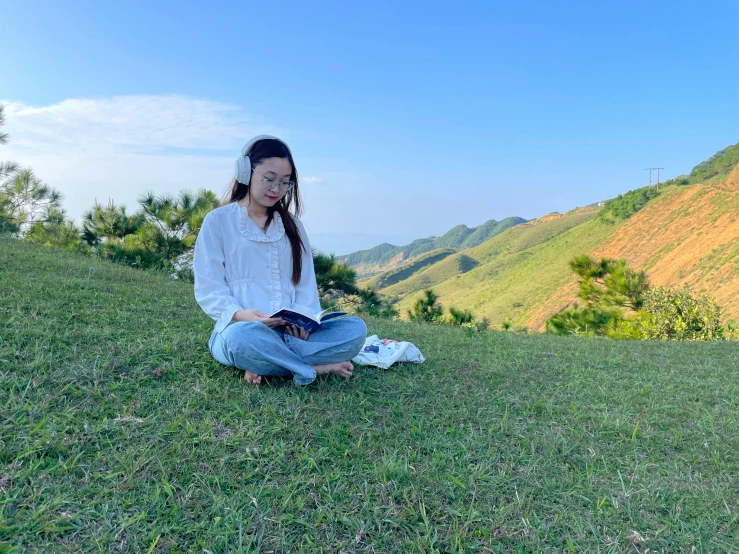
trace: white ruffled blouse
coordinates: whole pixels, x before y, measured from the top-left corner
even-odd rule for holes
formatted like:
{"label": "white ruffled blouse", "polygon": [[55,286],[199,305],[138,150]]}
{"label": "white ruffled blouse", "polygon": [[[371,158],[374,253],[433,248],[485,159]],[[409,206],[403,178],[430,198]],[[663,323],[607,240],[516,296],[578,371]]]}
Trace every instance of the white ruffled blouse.
{"label": "white ruffled blouse", "polygon": [[207,315],[216,321],[215,331],[220,332],[231,322],[236,311],[256,308],[270,315],[283,307],[296,307],[309,313],[317,313],[321,311],[311,248],[302,222],[295,218],[303,243],[307,251],[302,253],[302,270],[300,283],[296,286],[292,283],[292,258],[291,247],[280,216],[277,212],[265,233],[248,216],[246,209],[234,202],[211,211],[205,218],[195,244],[193,265],[195,281],[194,289],[196,300]]}

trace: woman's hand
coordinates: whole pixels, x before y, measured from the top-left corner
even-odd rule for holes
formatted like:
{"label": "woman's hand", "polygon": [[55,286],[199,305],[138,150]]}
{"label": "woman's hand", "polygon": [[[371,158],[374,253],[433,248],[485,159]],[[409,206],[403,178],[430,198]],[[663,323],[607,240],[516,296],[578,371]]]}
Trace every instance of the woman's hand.
{"label": "woman's hand", "polygon": [[296,325],[287,324],[285,330],[285,334],[304,340],[307,340],[310,334],[310,332]]}
{"label": "woman's hand", "polygon": [[284,325],[285,321],[280,318],[270,318],[269,315],[257,309],[249,309],[245,310],[241,310],[234,313],[233,319],[237,321],[242,321],[247,322],[258,321],[271,328],[275,328]]}

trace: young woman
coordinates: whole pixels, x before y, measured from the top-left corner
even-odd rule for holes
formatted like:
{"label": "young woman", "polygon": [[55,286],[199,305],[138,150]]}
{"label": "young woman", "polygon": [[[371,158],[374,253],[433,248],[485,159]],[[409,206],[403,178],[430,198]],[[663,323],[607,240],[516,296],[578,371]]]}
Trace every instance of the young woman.
{"label": "young woman", "polygon": [[353,367],[350,361],[362,348],[366,335],[366,325],[360,318],[352,316],[327,321],[312,334],[269,315],[284,307],[315,313],[321,311],[311,248],[303,226],[298,217],[301,211],[297,172],[290,149],[277,137],[259,136],[247,143],[236,163],[236,174],[228,203],[210,212],[205,218],[197,239],[194,253],[195,297],[204,312],[217,322],[208,344],[211,354],[220,363],[244,370],[244,379],[253,384],[261,383],[262,376],[291,377],[296,384],[310,384],[318,374],[333,373],[346,378],[351,377]]}

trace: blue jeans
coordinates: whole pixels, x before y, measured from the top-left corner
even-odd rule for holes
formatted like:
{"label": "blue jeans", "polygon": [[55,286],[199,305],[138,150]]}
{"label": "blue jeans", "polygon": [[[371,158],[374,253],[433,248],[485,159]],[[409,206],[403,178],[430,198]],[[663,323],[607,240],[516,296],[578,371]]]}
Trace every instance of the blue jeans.
{"label": "blue jeans", "polygon": [[306,341],[270,328],[259,322],[237,322],[229,325],[219,333],[214,332],[209,341],[209,349],[213,358],[222,364],[232,366],[264,376],[292,377],[295,384],[306,385],[315,380],[316,372],[311,366],[348,361],[357,355],[363,346],[368,331],[363,320],[355,316],[350,316],[326,321],[321,328],[310,335]]}

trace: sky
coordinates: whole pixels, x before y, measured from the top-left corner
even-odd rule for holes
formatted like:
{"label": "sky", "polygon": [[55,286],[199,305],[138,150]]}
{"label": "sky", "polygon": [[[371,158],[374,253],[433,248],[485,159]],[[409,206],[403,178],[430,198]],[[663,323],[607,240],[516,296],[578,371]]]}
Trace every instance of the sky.
{"label": "sky", "polygon": [[416,238],[442,234],[458,224],[473,226],[514,215],[530,219],[603,200],[648,183],[647,167],[663,167],[662,180],[684,173],[719,150],[739,141],[739,41],[739,3],[734,0],[668,1],[374,2],[135,2],[4,0],[0,6],[0,104],[5,105],[9,144],[0,147],[0,158],[31,167],[39,178],[64,193],[66,213],[76,220],[98,200],[137,208],[137,197],[149,190],[161,194],[205,188],[223,194],[242,145],[257,134],[276,134],[291,146],[299,173],[305,224],[315,248],[340,255],[386,242],[402,245]]}

